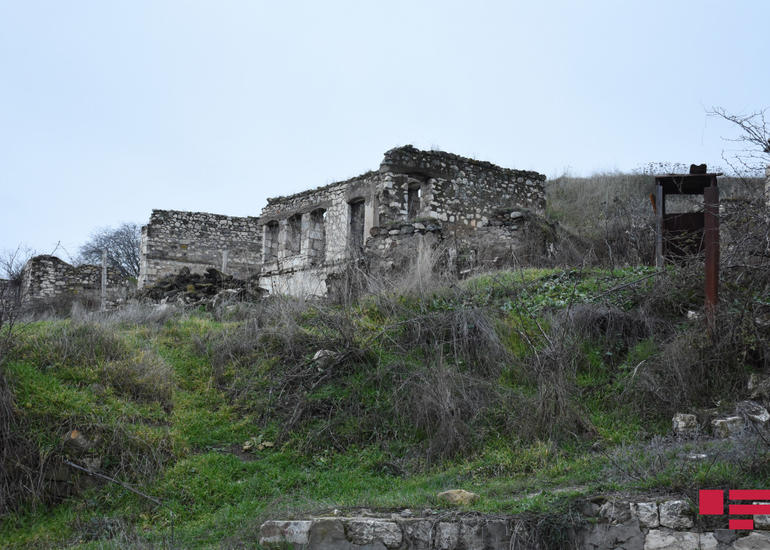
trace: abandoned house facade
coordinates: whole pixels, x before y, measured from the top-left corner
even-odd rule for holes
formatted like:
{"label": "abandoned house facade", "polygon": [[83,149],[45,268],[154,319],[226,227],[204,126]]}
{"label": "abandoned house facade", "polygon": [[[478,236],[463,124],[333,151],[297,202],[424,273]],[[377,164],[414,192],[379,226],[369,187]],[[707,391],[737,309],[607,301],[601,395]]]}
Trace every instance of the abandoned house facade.
{"label": "abandoned house facade", "polygon": [[177,272],[182,266],[199,273],[212,266],[238,278],[256,280],[265,291],[303,296],[328,296],[334,281],[352,262],[378,274],[395,274],[425,251],[441,250],[449,267],[461,273],[468,270],[526,263],[528,254],[542,254],[544,245],[541,217],[545,209],[544,176],[536,172],[514,170],[444,152],[420,150],[408,145],[387,151],[378,169],[354,178],[288,196],[269,199],[259,217],[233,217],[211,214],[162,210],[153,210],[149,223],[142,230],[140,287],[152,285],[160,278]]}

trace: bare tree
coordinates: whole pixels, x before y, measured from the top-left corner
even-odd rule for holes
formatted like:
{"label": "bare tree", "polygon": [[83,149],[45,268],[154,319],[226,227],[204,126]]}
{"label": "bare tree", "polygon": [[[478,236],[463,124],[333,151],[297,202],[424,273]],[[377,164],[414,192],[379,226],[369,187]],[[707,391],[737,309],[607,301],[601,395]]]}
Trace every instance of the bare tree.
{"label": "bare tree", "polygon": [[124,275],[130,277],[138,277],[140,265],[140,252],[141,230],[139,225],[134,223],[124,223],[116,228],[102,228],[91,235],[90,240],[80,247],[79,261],[83,263],[100,264],[103,251],[107,251],[108,264],[117,269]]}
{"label": "bare tree", "polygon": [[6,250],[0,253],[0,278],[4,278],[9,280],[14,283],[20,283],[23,269],[27,261],[36,254],[34,250],[24,245],[18,245],[15,250]]}
{"label": "bare tree", "polygon": [[706,114],[725,120],[738,127],[740,134],[734,138],[725,138],[726,140],[740,144],[740,148],[728,156],[723,152],[723,158],[737,174],[749,176],[754,175],[762,175],[765,168],[770,162],[770,125],[766,117],[767,108],[748,114],[733,114],[720,107],[714,107]]}

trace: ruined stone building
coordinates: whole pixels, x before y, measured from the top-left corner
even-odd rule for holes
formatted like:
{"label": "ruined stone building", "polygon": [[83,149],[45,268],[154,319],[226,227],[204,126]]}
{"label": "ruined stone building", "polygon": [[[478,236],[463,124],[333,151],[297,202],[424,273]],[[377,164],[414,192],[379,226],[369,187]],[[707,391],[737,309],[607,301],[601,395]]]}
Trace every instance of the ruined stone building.
{"label": "ruined stone building", "polygon": [[183,266],[200,273],[211,266],[240,278],[251,278],[267,291],[307,296],[326,296],[334,281],[353,262],[377,273],[396,273],[422,251],[442,249],[448,268],[461,272],[476,268],[493,268],[525,261],[533,242],[542,242],[538,234],[545,205],[544,176],[535,172],[514,170],[444,152],[419,150],[407,145],[386,152],[378,170],[294,195],[269,199],[259,217],[232,217],[202,213],[154,210],[148,223],[142,231],[140,287],[150,285],[165,275],[175,273]]}
{"label": "ruined stone building", "polygon": [[[21,275],[19,294],[22,304],[28,306],[36,303],[51,302],[58,300],[67,301],[76,298],[83,302],[99,303],[101,286],[102,266],[84,265],[74,266],[54,256],[48,255],[40,255],[32,258],[26,262]],[[117,269],[107,268],[106,297],[107,304],[113,304],[125,298],[130,286],[126,278]]]}

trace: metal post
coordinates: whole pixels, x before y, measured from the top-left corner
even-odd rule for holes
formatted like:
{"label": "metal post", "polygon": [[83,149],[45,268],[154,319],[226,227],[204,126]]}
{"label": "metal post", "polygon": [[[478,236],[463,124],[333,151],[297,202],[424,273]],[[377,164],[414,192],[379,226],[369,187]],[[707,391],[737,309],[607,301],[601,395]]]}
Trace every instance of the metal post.
{"label": "metal post", "polygon": [[704,188],[704,234],[705,256],[705,310],[710,329],[713,336],[715,327],[715,314],[718,302],[719,268],[719,189],[716,185],[715,176],[711,186]]}
{"label": "metal post", "polygon": [[663,186],[657,183],[655,192],[656,210],[655,209],[656,219],[656,267],[659,269],[663,268],[664,263],[663,254],[663,233],[664,199]]}
{"label": "metal post", "polygon": [[102,252],[102,262],[101,285],[101,302],[100,307],[101,311],[106,311],[106,298],[107,276],[107,251],[105,248]]}

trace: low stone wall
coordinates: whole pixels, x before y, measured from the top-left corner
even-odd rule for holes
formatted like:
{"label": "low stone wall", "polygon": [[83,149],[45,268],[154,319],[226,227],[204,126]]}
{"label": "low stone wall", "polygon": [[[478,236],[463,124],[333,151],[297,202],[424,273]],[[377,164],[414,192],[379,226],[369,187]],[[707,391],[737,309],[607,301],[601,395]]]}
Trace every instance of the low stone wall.
{"label": "low stone wall", "polygon": [[262,233],[258,217],[234,217],[207,213],[164,210],[153,210],[148,224],[142,228],[140,273],[138,283],[139,288],[151,285],[165,275],[176,273],[185,266],[193,273],[202,273],[208,268],[212,267],[241,279],[246,279],[260,272],[262,245]]}
{"label": "low stone wall", "polygon": [[[54,256],[42,255],[31,258],[24,266],[20,291],[22,304],[27,305],[64,298],[68,299],[79,298],[86,300],[98,300],[101,290],[102,267],[93,265],[73,266]],[[129,286],[127,279],[116,269],[107,268],[107,299],[108,305],[112,305],[124,298]]]}
{"label": "low stone wall", "polygon": [[622,549],[627,550],[741,550],[770,548],[770,532],[758,530],[748,533],[696,524],[692,503],[684,498],[664,498],[640,501],[616,498],[584,501],[579,515],[572,517],[572,525],[558,526],[550,534],[537,536],[532,518],[427,511],[416,517],[408,510],[387,515],[363,514],[349,517],[331,516],[289,521],[267,521],[260,528],[260,545],[269,548],[286,548],[313,550],[506,550],[512,548],[542,549],[547,550],[559,548],[598,550]]}

